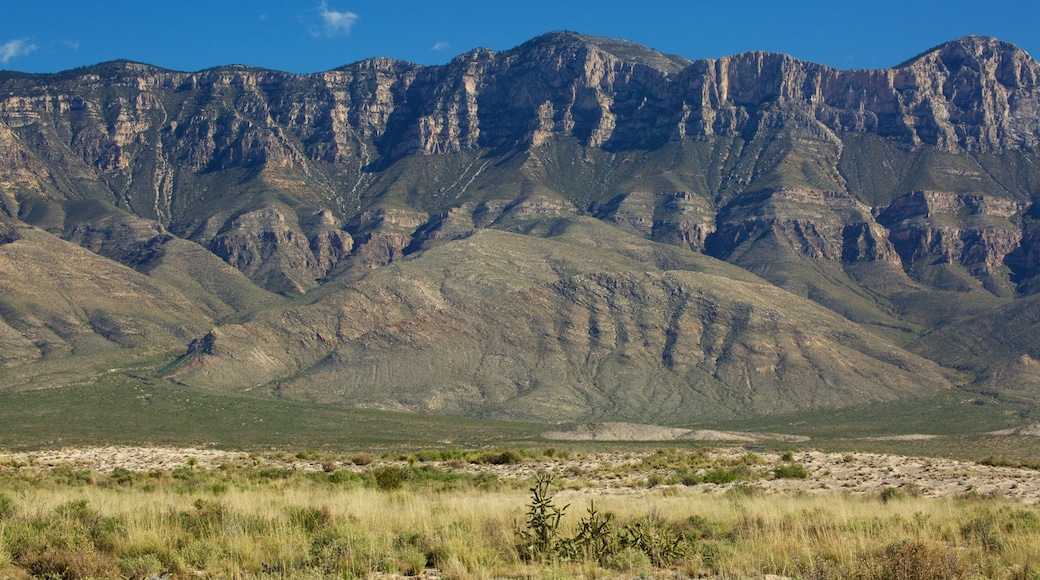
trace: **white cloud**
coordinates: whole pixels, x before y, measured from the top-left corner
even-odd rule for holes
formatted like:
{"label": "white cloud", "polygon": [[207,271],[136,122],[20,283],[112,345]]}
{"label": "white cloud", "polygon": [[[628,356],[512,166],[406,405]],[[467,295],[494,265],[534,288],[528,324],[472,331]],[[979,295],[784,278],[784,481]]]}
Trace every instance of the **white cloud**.
{"label": "white cloud", "polygon": [[[322,2],[319,8],[319,14],[321,18],[322,24],[321,32],[328,36],[333,36],[343,34],[349,34],[353,26],[359,18],[358,14],[348,11],[338,11],[330,8],[326,2]],[[316,32],[312,30],[312,35]]]}
{"label": "white cloud", "polygon": [[447,49],[451,46],[448,42],[442,41],[436,43],[432,48],[432,50],[437,51],[442,51]]}
{"label": "white cloud", "polygon": [[11,60],[18,57],[26,55],[37,49],[37,45],[33,43],[28,39],[17,39],[11,40],[4,44],[0,45],[0,63],[6,64]]}
{"label": "white cloud", "polygon": [[71,41],[69,40],[62,40],[61,42],[69,48],[74,51],[78,51],[80,47],[80,41],[76,40]]}

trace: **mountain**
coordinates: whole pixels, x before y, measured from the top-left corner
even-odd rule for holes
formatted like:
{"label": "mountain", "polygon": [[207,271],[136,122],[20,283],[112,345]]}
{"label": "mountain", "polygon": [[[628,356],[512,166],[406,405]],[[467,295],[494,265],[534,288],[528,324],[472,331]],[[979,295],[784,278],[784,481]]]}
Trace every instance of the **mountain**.
{"label": "mountain", "polygon": [[768,52],[694,61],[619,40],[556,31],[501,53],[479,48],[433,68],[380,57],[309,76],[232,65],[189,74],[121,60],[47,76],[0,71],[0,336],[5,345],[0,380],[8,389],[67,384],[129,365],[194,386],[356,406],[548,421],[608,419],[682,423],[927,397],[947,389],[999,389],[1030,401],[1040,390],[1031,370],[1040,353],[1030,337],[1040,280],[1040,64],[1010,43],[970,36],[936,47],[891,69],[843,71]]}

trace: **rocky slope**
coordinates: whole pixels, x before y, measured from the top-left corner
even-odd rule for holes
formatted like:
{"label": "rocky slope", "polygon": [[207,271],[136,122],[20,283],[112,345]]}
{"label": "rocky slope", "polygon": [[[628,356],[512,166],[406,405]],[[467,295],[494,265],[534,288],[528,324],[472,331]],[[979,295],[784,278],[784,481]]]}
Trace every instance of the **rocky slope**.
{"label": "rocky slope", "polygon": [[[17,248],[33,238],[40,253],[20,258],[41,268],[66,267],[39,248],[71,243],[86,249],[127,280],[148,280],[191,309],[190,322],[171,320],[161,304],[132,298],[155,337],[145,358],[172,364],[163,373],[200,386],[391,408],[539,419],[667,417],[671,422],[863,403],[929,393],[995,377],[1033,388],[1021,356],[1035,354],[1012,325],[984,325],[969,357],[943,347],[991,314],[1027,321],[1040,275],[1037,194],[1040,190],[1040,64],[1012,45],[980,36],[946,43],[891,69],[843,71],[763,52],[693,62],[623,41],[560,32],[545,35],[506,52],[476,49],[434,68],[380,58],[309,76],[235,66],[190,73],[116,61],[49,76],[0,72],[0,243]],[[43,358],[60,358],[76,348],[47,349],[20,319],[36,309],[21,302],[22,288],[4,311],[5,371],[23,376]],[[115,288],[73,292],[72,306],[102,352],[143,349],[97,321],[125,315],[115,306],[90,305],[89,294],[116,295]]]}

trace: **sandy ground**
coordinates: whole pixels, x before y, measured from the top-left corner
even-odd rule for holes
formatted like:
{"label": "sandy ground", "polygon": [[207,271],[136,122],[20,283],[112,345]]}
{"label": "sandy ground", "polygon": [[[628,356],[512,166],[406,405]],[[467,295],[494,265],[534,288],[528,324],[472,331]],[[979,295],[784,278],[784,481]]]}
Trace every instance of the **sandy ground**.
{"label": "sandy ground", "polygon": [[[767,493],[826,493],[877,494],[888,488],[899,488],[908,493],[937,497],[967,494],[990,495],[1018,499],[1028,504],[1040,504],[1040,473],[1032,469],[988,466],[965,461],[860,453],[839,454],[809,451],[796,453],[793,459],[807,469],[809,476],[806,480],[772,478],[773,467],[783,463],[776,453],[758,453],[764,462],[751,467],[762,476],[744,484]],[[260,464],[264,466],[316,471],[325,468],[320,461],[280,460],[270,457],[259,459],[246,453],[204,449],[145,447],[96,447],[0,454],[0,470],[41,470],[64,467],[107,473],[117,468],[138,472],[175,469],[193,462],[198,469],[212,469],[224,464]],[[447,470],[470,472],[491,472],[501,478],[529,478],[540,472],[553,474],[560,485],[578,494],[642,494],[652,491],[647,482],[654,475],[665,481],[672,472],[669,468],[656,470],[642,467],[642,462],[651,453],[598,453],[566,459],[543,459],[512,465],[479,465],[455,461],[425,463]],[[729,447],[710,450],[709,458],[737,460],[748,452],[741,447]],[[735,484],[683,486],[686,490],[722,494]],[[357,466],[340,459],[333,467],[360,471],[394,463],[378,461],[366,466]]]}

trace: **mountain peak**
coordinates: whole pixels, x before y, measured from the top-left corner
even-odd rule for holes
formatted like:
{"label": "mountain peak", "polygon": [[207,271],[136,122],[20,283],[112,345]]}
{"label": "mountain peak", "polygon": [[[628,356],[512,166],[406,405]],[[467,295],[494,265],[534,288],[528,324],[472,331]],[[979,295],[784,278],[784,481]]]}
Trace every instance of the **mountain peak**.
{"label": "mountain peak", "polygon": [[969,35],[936,46],[894,67],[898,69],[908,67],[920,62],[927,63],[941,61],[959,66],[965,61],[979,62],[1010,59],[1030,59],[1029,55],[1023,50],[1011,43],[987,36]]}
{"label": "mountain peak", "polygon": [[626,40],[583,34],[567,30],[550,32],[537,37],[515,48],[518,52],[540,49],[547,46],[556,49],[560,47],[579,45],[600,50],[612,55],[619,60],[639,64],[669,73],[678,72],[693,62],[681,56],[664,54],[638,43]]}

